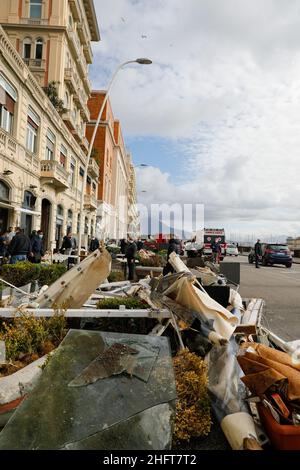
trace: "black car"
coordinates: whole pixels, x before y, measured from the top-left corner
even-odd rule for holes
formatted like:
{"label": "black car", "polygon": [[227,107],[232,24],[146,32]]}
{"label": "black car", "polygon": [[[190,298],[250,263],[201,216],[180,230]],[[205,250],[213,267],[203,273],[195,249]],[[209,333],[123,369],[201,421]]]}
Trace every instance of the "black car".
{"label": "black car", "polygon": [[[265,266],[276,264],[282,264],[289,268],[292,266],[292,256],[290,251],[287,245],[283,244],[275,244],[262,244],[262,255],[260,258],[260,262]],[[248,259],[249,263],[255,262],[255,252],[253,248],[249,254]]]}

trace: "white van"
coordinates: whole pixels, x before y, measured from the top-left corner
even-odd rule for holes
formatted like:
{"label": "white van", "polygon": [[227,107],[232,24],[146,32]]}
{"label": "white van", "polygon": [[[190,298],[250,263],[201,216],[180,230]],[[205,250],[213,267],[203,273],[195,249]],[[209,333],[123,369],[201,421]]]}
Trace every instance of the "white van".
{"label": "white van", "polygon": [[238,256],[239,252],[238,254],[238,249],[235,245],[231,244],[228,244],[226,250],[226,255],[229,256]]}

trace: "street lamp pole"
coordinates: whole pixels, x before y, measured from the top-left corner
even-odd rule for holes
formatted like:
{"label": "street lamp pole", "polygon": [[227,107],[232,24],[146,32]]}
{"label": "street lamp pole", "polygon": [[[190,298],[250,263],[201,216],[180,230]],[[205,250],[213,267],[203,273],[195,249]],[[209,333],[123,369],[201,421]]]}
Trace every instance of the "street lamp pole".
{"label": "street lamp pole", "polygon": [[116,77],[119,71],[125,66],[132,63],[138,63],[144,65],[153,63],[150,59],[143,58],[139,58],[139,59],[127,61],[119,65],[115,71],[112,77],[108,87],[100,110],[98,116],[92,136],[89,146],[85,167],[83,178],[82,190],[80,204],[80,219],[78,239],[78,249],[79,261],[80,259],[82,232],[84,216],[83,212],[84,208],[84,198],[86,190],[86,181],[88,172],[88,168],[89,164],[94,143],[101,118],[113,84]]}

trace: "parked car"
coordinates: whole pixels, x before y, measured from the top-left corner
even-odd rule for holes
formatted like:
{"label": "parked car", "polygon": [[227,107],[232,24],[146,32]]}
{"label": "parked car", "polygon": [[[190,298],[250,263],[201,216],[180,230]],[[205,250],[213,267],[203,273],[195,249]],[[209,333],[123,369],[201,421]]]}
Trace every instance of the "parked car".
{"label": "parked car", "polygon": [[[292,266],[292,256],[290,251],[287,245],[283,244],[262,244],[262,255],[260,261],[264,266],[276,264],[282,264],[289,268]],[[248,255],[248,259],[249,263],[253,263],[255,260],[255,252],[253,247]]]}
{"label": "parked car", "polygon": [[236,245],[232,244],[228,244],[226,250],[226,256],[238,256],[239,252],[238,254],[238,247],[237,249]]}

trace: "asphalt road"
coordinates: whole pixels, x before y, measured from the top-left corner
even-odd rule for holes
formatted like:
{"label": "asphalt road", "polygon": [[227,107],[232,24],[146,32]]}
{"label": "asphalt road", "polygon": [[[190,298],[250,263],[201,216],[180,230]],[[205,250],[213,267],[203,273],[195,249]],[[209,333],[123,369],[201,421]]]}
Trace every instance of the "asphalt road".
{"label": "asphalt road", "polygon": [[260,269],[255,269],[255,264],[249,264],[247,256],[241,256],[237,257],[226,257],[223,261],[230,262],[241,262],[241,274],[240,293],[243,298],[252,297],[263,298],[266,304],[262,323],[273,332],[282,338],[289,341],[291,340],[300,339],[300,264],[294,264],[290,269],[283,266],[264,267],[260,265]]}

